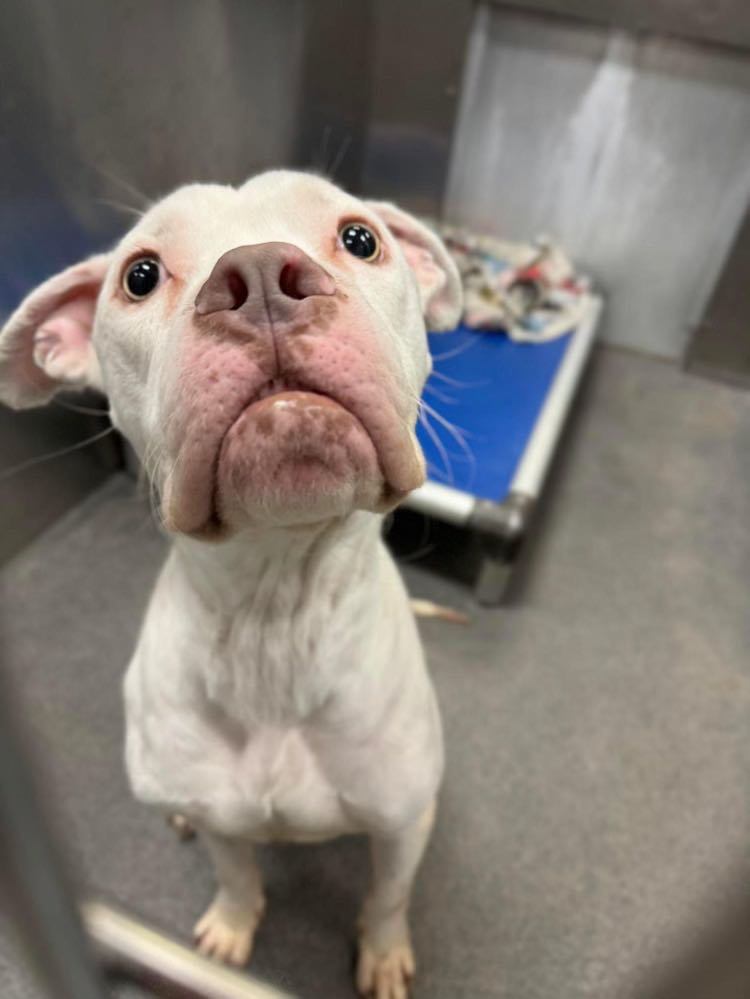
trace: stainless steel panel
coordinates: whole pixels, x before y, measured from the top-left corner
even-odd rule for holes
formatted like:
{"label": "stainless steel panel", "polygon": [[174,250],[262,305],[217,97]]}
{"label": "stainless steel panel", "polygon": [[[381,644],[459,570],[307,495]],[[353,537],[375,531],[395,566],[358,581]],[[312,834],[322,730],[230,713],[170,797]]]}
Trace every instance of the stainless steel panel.
{"label": "stainless steel panel", "polygon": [[366,156],[364,164],[363,187],[369,195],[396,200],[413,210],[438,215],[441,209],[449,165],[463,67],[474,6],[473,0],[378,0],[373,10],[373,61]]}
{"label": "stainless steel panel", "polygon": [[604,287],[609,301],[602,336],[610,341],[674,358],[682,356],[689,330],[701,313],[750,196],[750,59],[725,50],[615,32],[565,20],[506,12],[485,4],[474,23],[446,201],[447,218],[522,240],[543,231],[559,238]]}
{"label": "stainless steel panel", "polygon": [[407,5],[397,0],[359,0],[349,5],[338,0],[316,0],[305,5],[304,50],[300,102],[301,109],[294,161],[304,166],[311,165],[357,193],[396,200],[416,210],[439,213],[445,189],[461,77],[473,7],[473,0],[412,0]]}
{"label": "stainless steel panel", "polygon": [[356,3],[343,3],[339,0],[309,0],[304,5],[304,35],[294,159],[295,164],[329,176],[351,191],[360,192],[367,134],[369,104],[372,84],[373,33],[372,29],[373,3],[369,0],[360,0]]}
{"label": "stainless steel panel", "polygon": [[712,42],[737,47],[750,48],[750,7],[745,0],[652,0],[513,0],[512,6],[531,11],[576,17],[595,23],[637,31],[648,31],[688,39]]}

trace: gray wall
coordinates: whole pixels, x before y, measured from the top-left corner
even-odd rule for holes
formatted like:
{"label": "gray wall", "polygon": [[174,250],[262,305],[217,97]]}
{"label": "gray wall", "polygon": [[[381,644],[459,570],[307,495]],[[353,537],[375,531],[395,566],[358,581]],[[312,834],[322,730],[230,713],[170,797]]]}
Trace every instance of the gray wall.
{"label": "gray wall", "polygon": [[610,295],[604,335],[612,341],[675,359],[682,356],[691,327],[699,318],[750,196],[750,57],[721,48],[631,34],[553,17],[520,13],[487,5],[480,7],[473,26],[445,206],[446,218],[521,239],[545,232],[558,237]]}

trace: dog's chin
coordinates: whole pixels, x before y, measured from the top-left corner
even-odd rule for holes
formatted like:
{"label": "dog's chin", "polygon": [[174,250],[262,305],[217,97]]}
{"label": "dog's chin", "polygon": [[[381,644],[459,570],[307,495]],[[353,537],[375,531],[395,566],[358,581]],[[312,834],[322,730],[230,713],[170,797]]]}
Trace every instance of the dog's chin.
{"label": "dog's chin", "polygon": [[357,418],[333,399],[310,392],[288,391],[269,396],[250,405],[228,431],[219,453],[216,472],[215,521],[219,533],[229,533],[254,525],[287,526],[311,524],[343,516],[355,509],[382,510],[391,505],[373,441]]}

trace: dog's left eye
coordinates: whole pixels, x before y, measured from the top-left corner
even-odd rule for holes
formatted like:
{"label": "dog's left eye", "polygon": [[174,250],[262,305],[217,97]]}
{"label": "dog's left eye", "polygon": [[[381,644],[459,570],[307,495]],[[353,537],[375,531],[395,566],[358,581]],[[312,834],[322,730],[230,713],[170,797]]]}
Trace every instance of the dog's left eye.
{"label": "dog's left eye", "polygon": [[375,234],[366,226],[360,223],[349,223],[342,227],[339,234],[342,244],[349,253],[363,260],[370,261],[375,259],[379,253],[379,241]]}
{"label": "dog's left eye", "polygon": [[127,268],[123,276],[123,287],[128,297],[135,301],[143,299],[153,292],[160,282],[160,266],[158,260],[152,257],[143,257],[132,262]]}

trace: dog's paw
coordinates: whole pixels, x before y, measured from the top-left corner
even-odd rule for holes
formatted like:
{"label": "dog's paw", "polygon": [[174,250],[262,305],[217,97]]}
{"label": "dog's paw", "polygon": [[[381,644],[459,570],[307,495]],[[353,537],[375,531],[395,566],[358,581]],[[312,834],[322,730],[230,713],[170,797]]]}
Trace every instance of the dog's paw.
{"label": "dog's paw", "polygon": [[205,956],[238,966],[244,966],[248,961],[251,954],[255,933],[263,911],[262,905],[256,912],[251,910],[239,912],[229,908],[221,899],[217,898],[194,927],[194,938],[198,951]]}
{"label": "dog's paw", "polygon": [[356,978],[357,990],[364,996],[371,996],[375,999],[409,999],[409,984],[415,972],[415,963],[412,949],[409,944],[403,944],[392,947],[383,954],[377,954],[363,941],[360,946]]}

